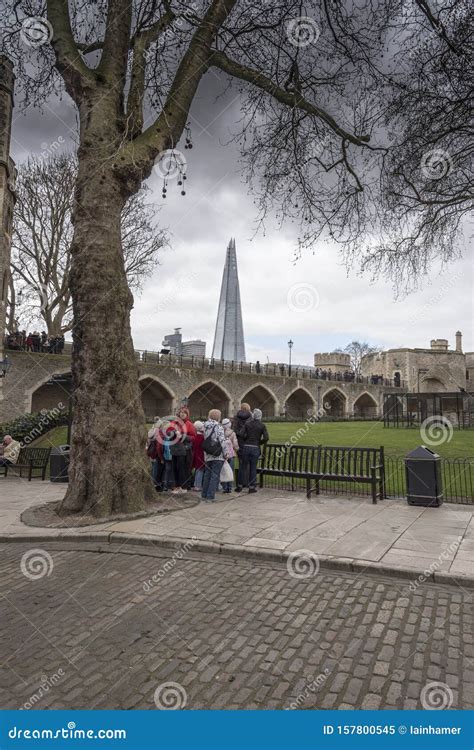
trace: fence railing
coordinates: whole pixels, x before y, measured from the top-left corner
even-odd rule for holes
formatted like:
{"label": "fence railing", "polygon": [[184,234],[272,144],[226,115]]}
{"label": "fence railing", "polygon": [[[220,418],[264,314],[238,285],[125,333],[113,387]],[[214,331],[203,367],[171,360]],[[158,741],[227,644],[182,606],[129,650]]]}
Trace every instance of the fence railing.
{"label": "fence railing", "polygon": [[[474,461],[466,458],[458,459],[442,459],[441,467],[444,501],[449,503],[466,504],[474,504]],[[407,491],[406,483],[405,462],[404,458],[398,457],[385,456],[385,490],[388,497],[399,498],[406,497]],[[344,482],[336,480],[321,480],[320,486],[322,494],[353,495],[369,496],[371,492],[370,486],[358,483]],[[265,476],[263,477],[264,487],[289,491],[304,491],[305,485],[303,480],[280,477]]]}
{"label": "fence railing", "polygon": [[377,375],[365,376],[359,375],[352,371],[334,372],[321,368],[298,366],[281,363],[262,364],[258,362],[254,363],[223,360],[194,355],[194,356],[167,354],[162,354],[156,351],[142,350],[135,350],[135,355],[139,361],[145,363],[197,369],[212,370],[219,372],[232,372],[254,374],[261,376],[277,376],[292,377],[300,379],[326,380],[340,382],[377,385],[403,389],[405,385],[404,381],[396,381]]}

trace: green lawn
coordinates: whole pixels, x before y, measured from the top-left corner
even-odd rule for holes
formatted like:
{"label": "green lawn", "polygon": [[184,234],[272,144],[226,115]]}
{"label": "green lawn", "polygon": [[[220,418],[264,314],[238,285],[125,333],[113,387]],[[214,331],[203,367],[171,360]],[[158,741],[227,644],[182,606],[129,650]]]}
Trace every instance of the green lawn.
{"label": "green lawn", "polygon": [[[412,449],[424,443],[419,430],[415,428],[384,428],[383,424],[378,422],[324,422],[304,426],[304,423],[271,423],[267,425],[271,441],[277,443],[285,443],[300,430],[296,444],[303,445],[319,444],[335,446],[384,447],[386,455],[403,457]],[[444,458],[474,458],[474,430],[459,430],[455,429],[450,440],[437,446],[427,446],[439,453]]]}
{"label": "green lawn", "polygon": [[[403,429],[385,428],[379,422],[357,422],[343,423],[321,423],[309,425],[307,429],[303,423],[267,423],[271,442],[284,443],[290,440],[292,436],[297,436],[296,444],[317,444],[341,446],[379,447],[383,445],[387,456],[405,456],[410,450],[423,443],[418,429]],[[454,430],[451,440],[433,448],[444,458],[474,458],[474,430]],[[54,429],[34,443],[38,446],[60,445],[66,443],[67,428],[63,426]]]}

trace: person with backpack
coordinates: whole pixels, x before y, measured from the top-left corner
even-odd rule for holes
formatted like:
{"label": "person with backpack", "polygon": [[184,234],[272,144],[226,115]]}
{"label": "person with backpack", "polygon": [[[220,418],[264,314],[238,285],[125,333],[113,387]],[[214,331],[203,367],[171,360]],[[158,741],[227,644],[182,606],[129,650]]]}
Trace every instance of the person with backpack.
{"label": "person with backpack", "polygon": [[244,443],[244,429],[247,421],[252,417],[250,404],[242,402],[239,410],[232,421],[232,426],[238,441],[238,450],[237,454],[239,459],[239,466],[237,484],[241,491],[242,487],[248,487],[248,465],[244,474],[242,468],[242,460],[241,456]]}
{"label": "person with backpack", "polygon": [[163,491],[169,491],[174,487],[173,464],[172,459],[171,448],[172,440],[168,433],[169,424],[164,424],[161,429],[162,443],[163,463],[164,467],[162,480],[163,484]]}
{"label": "person with backpack", "polygon": [[160,431],[162,424],[162,420],[158,417],[154,417],[154,425],[148,432],[147,444],[146,448],[147,454],[151,461],[151,473],[155,488],[158,492],[162,491],[162,477],[164,466],[164,462],[162,448],[162,441],[160,438]]}
{"label": "person with backpack", "polygon": [[[231,420],[227,418],[222,420],[222,425],[224,429],[224,433],[226,445],[227,461],[232,471],[232,477],[233,475],[235,457],[239,448],[237,437],[231,425]],[[224,493],[228,494],[232,492],[233,481],[222,481],[222,488]]]}
{"label": "person with backpack", "polygon": [[[254,408],[251,419],[247,420],[243,432],[243,446],[240,455],[241,467],[243,476],[248,470],[249,480],[249,493],[253,493],[257,492],[257,465],[261,452],[261,445],[266,443],[269,439],[268,431],[262,420],[262,411]],[[243,487],[239,484],[236,488],[236,492],[241,492]]]}
{"label": "person with backpack", "polygon": [[174,437],[171,447],[171,452],[173,459],[173,470],[177,487],[172,491],[176,494],[181,494],[187,492],[191,484],[192,474],[192,452],[193,442],[196,436],[196,431],[194,426],[190,419],[190,415],[189,410],[185,407],[181,407],[178,412],[176,419],[172,420],[170,424],[170,430],[174,431]]}
{"label": "person with backpack", "polygon": [[194,481],[192,490],[201,492],[205,466],[204,457],[204,451],[202,447],[204,439],[204,424],[200,421],[196,421],[194,425],[196,432],[196,436],[193,442],[192,466],[194,470]]}
{"label": "person with backpack", "polygon": [[204,502],[213,502],[215,498],[215,493],[218,487],[223,463],[227,456],[227,447],[224,433],[224,429],[220,423],[221,415],[221,411],[216,409],[211,409],[208,415],[208,419],[204,424],[204,439],[202,445],[204,452],[204,461],[205,465],[201,497]]}

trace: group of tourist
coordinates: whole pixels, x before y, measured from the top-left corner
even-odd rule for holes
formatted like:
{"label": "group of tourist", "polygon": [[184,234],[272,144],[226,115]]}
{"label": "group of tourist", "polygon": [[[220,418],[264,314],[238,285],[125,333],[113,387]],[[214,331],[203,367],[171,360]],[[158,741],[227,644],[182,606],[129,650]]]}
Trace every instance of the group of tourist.
{"label": "group of tourist", "polygon": [[41,352],[57,354],[62,354],[64,348],[65,340],[63,335],[53,336],[48,336],[46,331],[39,332],[35,331],[26,333],[26,330],[18,331],[19,330],[5,336],[5,348],[12,350],[20,350],[32,352]]}
{"label": "group of tourist", "polygon": [[219,409],[210,410],[206,421],[191,422],[189,408],[181,407],[175,417],[162,419],[157,417],[154,425],[148,433],[147,454],[152,462],[152,476],[157,492],[170,491],[174,494],[182,494],[189,490],[200,492],[203,502],[213,502],[219,487],[226,495],[234,490],[234,471],[236,457],[239,461],[235,492],[241,492],[245,486],[250,494],[257,492],[257,465],[262,445],[269,440],[267,429],[262,420],[262,412],[258,409],[251,410],[250,404],[243,403],[233,419],[223,418]]}

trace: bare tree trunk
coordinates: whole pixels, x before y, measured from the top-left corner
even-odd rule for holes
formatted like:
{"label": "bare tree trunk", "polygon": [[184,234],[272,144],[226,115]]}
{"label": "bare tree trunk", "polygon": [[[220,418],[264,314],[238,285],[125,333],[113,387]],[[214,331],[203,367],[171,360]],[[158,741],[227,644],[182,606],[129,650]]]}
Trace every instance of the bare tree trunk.
{"label": "bare tree trunk", "polygon": [[133,298],[126,280],[121,241],[121,211],[127,196],[124,185],[104,159],[102,167],[98,167],[97,156],[84,154],[80,159],[74,218],[74,236],[71,248],[71,289],[74,314],[72,367],[74,413],[69,488],[61,508],[62,512],[79,511],[99,516],[140,510],[154,494],[145,452],[145,419],[140,397],[138,381],[138,367],[134,352],[129,321]]}

